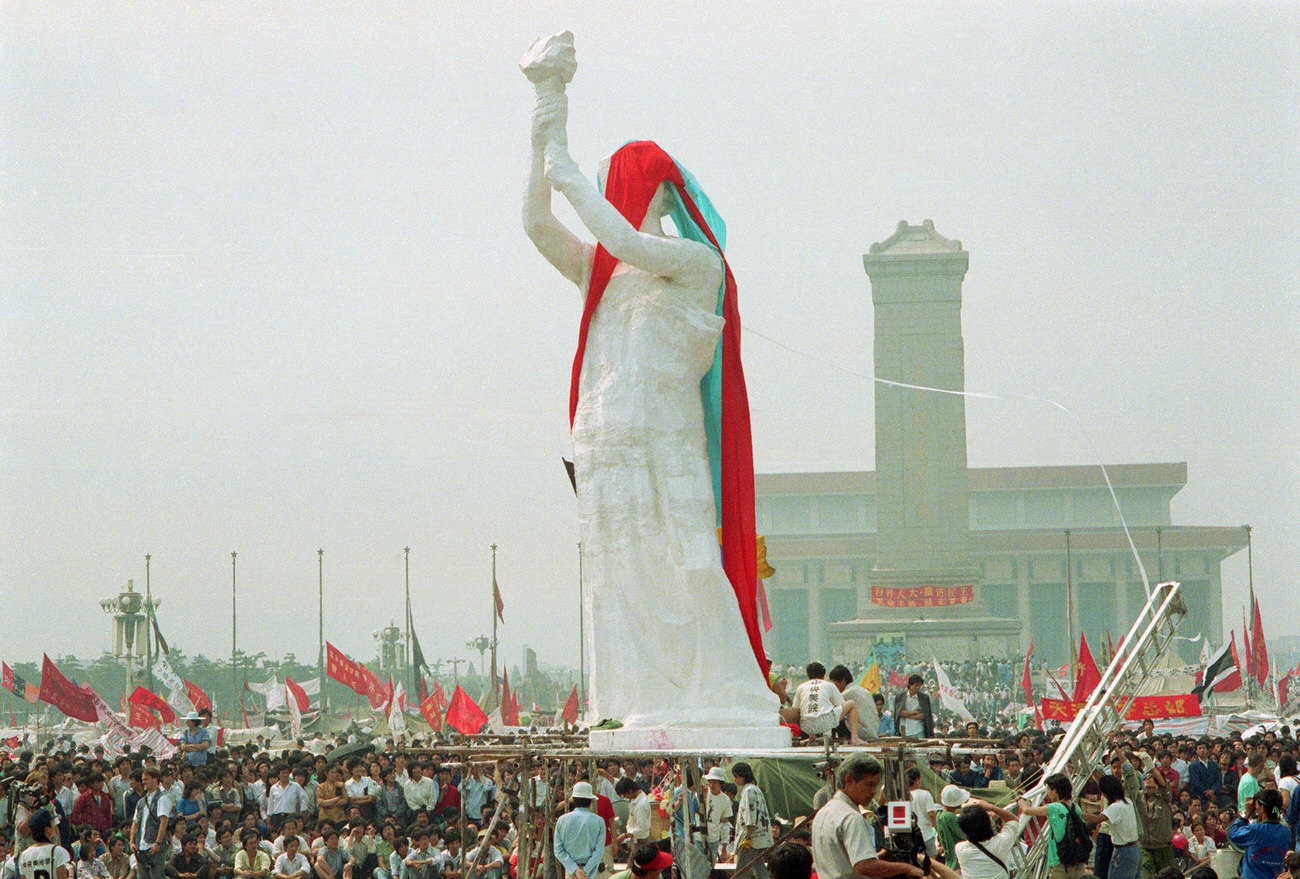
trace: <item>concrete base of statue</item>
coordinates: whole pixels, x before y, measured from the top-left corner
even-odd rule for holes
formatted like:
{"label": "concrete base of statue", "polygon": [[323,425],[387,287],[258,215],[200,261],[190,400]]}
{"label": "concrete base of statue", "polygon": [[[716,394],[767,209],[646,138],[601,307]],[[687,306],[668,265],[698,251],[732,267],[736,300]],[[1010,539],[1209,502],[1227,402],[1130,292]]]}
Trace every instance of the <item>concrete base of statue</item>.
{"label": "concrete base of statue", "polygon": [[602,730],[589,732],[589,748],[593,751],[607,752],[656,751],[670,750],[733,753],[753,750],[789,748],[792,742],[790,729],[779,724],[767,727],[707,728],[662,728]]}

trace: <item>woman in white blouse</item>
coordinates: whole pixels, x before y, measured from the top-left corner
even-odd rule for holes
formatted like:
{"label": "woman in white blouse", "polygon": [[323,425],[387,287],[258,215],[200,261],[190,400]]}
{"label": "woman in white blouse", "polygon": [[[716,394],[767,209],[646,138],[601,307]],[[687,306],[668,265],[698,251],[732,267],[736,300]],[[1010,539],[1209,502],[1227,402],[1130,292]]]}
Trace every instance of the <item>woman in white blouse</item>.
{"label": "woman in white blouse", "polygon": [[1198,821],[1192,825],[1192,835],[1187,841],[1187,856],[1198,866],[1208,863],[1217,848],[1214,839],[1207,835],[1203,823]]}
{"label": "woman in white blouse", "polygon": [[[1027,816],[1018,817],[1011,812],[987,802],[972,798],[958,815],[957,824],[967,838],[957,843],[954,848],[963,879],[1008,879],[1011,871],[1011,853],[1017,842],[1026,822]],[[995,834],[990,815],[997,815],[1003,822],[1002,830]]]}

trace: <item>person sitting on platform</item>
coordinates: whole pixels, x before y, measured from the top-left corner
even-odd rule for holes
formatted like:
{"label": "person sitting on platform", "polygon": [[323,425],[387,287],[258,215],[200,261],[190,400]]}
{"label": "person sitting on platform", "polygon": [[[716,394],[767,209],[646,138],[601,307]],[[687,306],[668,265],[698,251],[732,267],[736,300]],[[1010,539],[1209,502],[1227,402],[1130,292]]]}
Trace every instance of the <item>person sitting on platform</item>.
{"label": "person sitting on platform", "polygon": [[825,667],[819,662],[814,661],[805,668],[808,680],[798,686],[794,695],[792,705],[780,708],[780,716],[786,723],[797,723],[803,733],[810,736],[830,734],[839,724],[842,719],[846,721],[850,732],[849,744],[856,745],[861,743],[858,733],[858,712],[855,703],[846,703],[837,687],[825,679]]}

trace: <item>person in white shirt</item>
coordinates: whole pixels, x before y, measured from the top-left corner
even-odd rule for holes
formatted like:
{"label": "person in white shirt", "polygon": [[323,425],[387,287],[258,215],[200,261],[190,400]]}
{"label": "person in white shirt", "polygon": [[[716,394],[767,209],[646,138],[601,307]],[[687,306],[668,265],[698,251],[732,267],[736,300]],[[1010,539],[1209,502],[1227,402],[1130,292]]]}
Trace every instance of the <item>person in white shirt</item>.
{"label": "person in white shirt", "polygon": [[289,766],[282,764],[277,769],[278,777],[276,783],[267,788],[265,796],[265,810],[272,827],[275,827],[288,816],[297,816],[307,811],[307,794],[297,782],[291,778]]}
{"label": "person in white shirt", "polygon": [[617,839],[616,843],[628,842],[632,853],[648,842],[651,830],[651,805],[648,795],[639,789],[631,778],[621,777],[615,785],[616,792],[628,802],[628,813],[624,833]]}
{"label": "person in white shirt", "polygon": [[402,786],[408,808],[413,813],[422,809],[431,811],[439,799],[439,788],[437,783],[433,778],[424,776],[423,771],[424,767],[418,763],[411,763],[408,768],[409,778]]}
{"label": "person in white shirt", "polygon": [[825,680],[825,667],[819,662],[814,661],[805,667],[808,680],[798,686],[791,705],[779,709],[781,718],[789,723],[796,723],[805,735],[825,735],[831,733],[843,718],[846,722],[850,733],[850,744],[855,745],[862,743],[858,736],[858,718],[856,706],[851,703],[846,705],[837,686]]}
{"label": "person in white shirt", "polygon": [[849,704],[853,704],[858,716],[857,735],[861,740],[872,741],[878,739],[879,715],[876,710],[873,694],[864,688],[854,683],[852,676],[847,667],[843,665],[836,665],[827,676],[840,692],[847,710]]}
{"label": "person in white shirt", "polygon": [[814,865],[819,879],[855,879],[903,876],[909,879],[923,879],[926,875],[918,866],[884,861],[878,857],[878,846],[872,829],[863,816],[862,809],[874,809],[883,772],[880,762],[861,754],[853,754],[843,763],[839,771],[839,788],[823,807],[818,810],[812,824],[812,852]]}
{"label": "person in white shirt", "polygon": [[272,872],[274,879],[306,879],[309,875],[309,865],[307,859],[299,850],[299,842],[297,837],[290,837],[287,841],[285,850],[275,860]]}
{"label": "person in white shirt", "polygon": [[1214,839],[1206,834],[1204,824],[1199,821],[1193,824],[1191,837],[1187,839],[1187,856],[1198,866],[1209,862],[1213,854],[1217,849]]}
{"label": "person in white shirt", "polygon": [[348,797],[349,806],[356,806],[360,808],[362,817],[366,820],[374,820],[376,805],[376,799],[380,791],[379,785],[375,780],[364,774],[366,768],[364,762],[358,758],[354,758],[347,764],[352,776],[345,782],[345,790]]}
{"label": "person in white shirt", "polygon": [[705,777],[707,788],[705,800],[706,838],[707,851],[711,863],[715,864],[728,857],[731,838],[731,819],[733,812],[732,799],[723,791],[723,785],[727,780],[725,773],[719,766],[713,766]]}
{"label": "person in white shirt", "polygon": [[[1011,868],[1011,854],[1027,821],[1029,816],[1018,817],[1011,812],[981,800],[970,798],[957,817],[958,826],[967,838],[956,843],[954,849],[963,879],[1008,879]],[[990,814],[997,815],[1004,822],[1001,831],[994,833]]]}
{"label": "person in white shirt", "polygon": [[938,857],[936,820],[939,809],[930,792],[921,786],[921,772],[916,766],[906,770],[905,778],[908,788],[913,814],[924,841],[927,851],[932,858]]}
{"label": "person in white shirt", "polygon": [[28,818],[28,831],[34,842],[23,850],[17,861],[17,871],[20,879],[68,879],[71,870],[70,865],[71,858],[68,850],[60,845],[60,837],[55,813],[48,809],[39,809]]}

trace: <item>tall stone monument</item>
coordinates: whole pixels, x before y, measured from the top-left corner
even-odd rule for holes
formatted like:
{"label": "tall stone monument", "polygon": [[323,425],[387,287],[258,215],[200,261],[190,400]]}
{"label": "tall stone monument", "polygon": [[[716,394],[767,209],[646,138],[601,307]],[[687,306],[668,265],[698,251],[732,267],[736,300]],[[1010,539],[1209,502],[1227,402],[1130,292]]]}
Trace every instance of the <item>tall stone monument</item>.
{"label": "tall stone monument", "polygon": [[862,260],[871,284],[875,314],[874,357],[875,376],[896,384],[875,384],[875,406],[878,551],[875,569],[868,574],[868,588],[859,592],[859,619],[832,625],[833,650],[839,658],[861,661],[876,636],[904,632],[910,657],[954,659],[1012,655],[1018,648],[1019,621],[990,618],[978,590],[979,572],[970,557],[965,400],[958,392],[964,391],[964,350],[961,329],[961,292],[970,257],[958,241],[943,238],[928,219],[917,227],[901,221],[893,237],[872,246]]}

